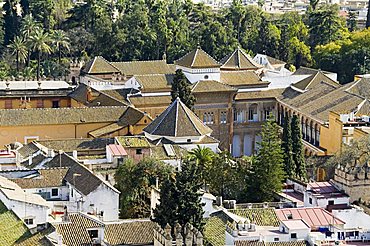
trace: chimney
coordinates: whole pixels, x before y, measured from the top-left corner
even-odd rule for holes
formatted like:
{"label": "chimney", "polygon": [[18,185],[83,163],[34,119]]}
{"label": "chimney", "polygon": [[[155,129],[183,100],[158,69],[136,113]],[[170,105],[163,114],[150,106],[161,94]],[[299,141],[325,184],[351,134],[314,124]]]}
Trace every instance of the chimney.
{"label": "chimney", "polygon": [[91,102],[93,99],[92,91],[90,87],[88,87],[87,90],[86,98],[87,102]]}
{"label": "chimney", "polygon": [[78,157],[77,152],[78,154],[77,150],[73,150],[72,154],[73,158],[77,160],[77,158],[78,160],[77,155]]}
{"label": "chimney", "polygon": [[28,161],[28,165],[32,165],[33,158],[32,155],[30,155]]}

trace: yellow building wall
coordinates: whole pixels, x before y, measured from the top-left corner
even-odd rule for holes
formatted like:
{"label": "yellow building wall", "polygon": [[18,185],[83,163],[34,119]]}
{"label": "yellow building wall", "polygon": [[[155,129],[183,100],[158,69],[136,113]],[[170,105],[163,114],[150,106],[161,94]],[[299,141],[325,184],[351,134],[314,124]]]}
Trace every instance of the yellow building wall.
{"label": "yellow building wall", "polygon": [[320,145],[321,147],[326,149],[327,151],[326,155],[332,155],[341,150],[342,143],[343,129],[343,125],[341,121],[339,119],[339,114],[330,111],[329,116],[329,127],[325,126],[321,126],[320,129]]}
{"label": "yellow building wall", "polygon": [[[37,104],[39,100],[40,99],[44,100],[43,101],[43,107],[46,108],[52,108],[52,102],[55,100],[59,100],[59,107],[70,107],[71,105],[71,99],[69,98],[64,97],[64,98],[32,98],[28,103],[28,107],[31,108],[37,108]],[[23,108],[21,102],[20,98],[9,98],[7,99],[0,99],[0,109],[5,109],[5,104],[6,101],[11,99],[13,109]]]}
{"label": "yellow building wall", "polygon": [[353,139],[356,140],[369,135],[368,134],[368,133],[358,128],[355,128],[353,134]]}
{"label": "yellow building wall", "polygon": [[90,124],[82,124],[74,125],[76,124],[58,125],[46,125],[24,126],[0,126],[0,148],[9,143],[17,141],[17,142],[26,143],[26,137],[32,138],[45,139],[56,139],[79,138],[84,138],[88,137],[88,132],[102,127],[107,125],[111,123],[94,123]]}

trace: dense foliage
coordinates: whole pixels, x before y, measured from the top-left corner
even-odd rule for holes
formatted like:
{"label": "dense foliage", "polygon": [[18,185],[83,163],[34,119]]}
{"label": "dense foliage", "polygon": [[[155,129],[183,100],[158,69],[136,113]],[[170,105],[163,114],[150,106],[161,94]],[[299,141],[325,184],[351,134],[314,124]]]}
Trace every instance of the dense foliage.
{"label": "dense foliage", "polygon": [[194,104],[195,102],[195,98],[193,94],[192,96],[191,89],[191,84],[185,76],[182,70],[178,69],[175,74],[172,85],[171,91],[171,95],[172,101],[176,100],[178,97],[188,108],[193,109]]}
{"label": "dense foliage", "polygon": [[[347,82],[352,79],[354,73],[368,71],[370,65],[363,61],[368,49],[364,39],[348,32],[345,20],[338,16],[338,6],[317,5],[316,1],[312,1],[310,10],[302,16],[294,12],[277,15],[268,14],[262,11],[260,7],[242,5],[241,0],[234,0],[230,7],[215,11],[202,4],[196,4],[188,0],[165,1],[161,0],[110,1],[100,0],[88,0],[83,3],[75,3],[71,0],[11,0],[5,2],[0,19],[0,52],[4,61],[0,66],[2,72],[1,77],[30,74],[35,77],[37,69],[40,75],[59,77],[65,74],[68,63],[63,56],[73,60],[85,60],[98,54],[109,60],[118,61],[160,59],[165,58],[171,63],[199,45],[212,56],[219,60],[239,46],[252,53],[263,53],[283,60],[296,67],[313,65],[340,73],[342,81]],[[327,51],[333,44],[340,45],[343,39],[352,41],[357,40],[362,47],[359,51],[353,45],[343,49],[343,55],[350,55],[350,58],[343,59],[341,55],[330,64],[325,59]],[[353,18],[347,23],[350,30],[357,29]],[[363,36],[368,37],[369,33],[364,31]],[[30,67],[26,73],[24,67]]]}
{"label": "dense foliage", "polygon": [[272,201],[274,198],[275,192],[280,192],[282,188],[282,182],[285,176],[283,164],[284,160],[284,156],[279,135],[279,127],[272,117],[268,117],[270,118],[263,124],[261,134],[261,141],[259,144],[259,150],[255,162],[252,163],[251,172],[248,178],[248,188],[249,200],[261,202],[266,201]]}
{"label": "dense foliage", "polygon": [[156,178],[160,181],[166,180],[173,170],[170,166],[154,159],[145,159],[136,164],[132,159],[127,159],[123,164],[119,166],[115,174],[116,188],[121,192],[120,197],[120,218],[145,218],[149,217],[151,213],[150,208],[151,187],[156,184]]}

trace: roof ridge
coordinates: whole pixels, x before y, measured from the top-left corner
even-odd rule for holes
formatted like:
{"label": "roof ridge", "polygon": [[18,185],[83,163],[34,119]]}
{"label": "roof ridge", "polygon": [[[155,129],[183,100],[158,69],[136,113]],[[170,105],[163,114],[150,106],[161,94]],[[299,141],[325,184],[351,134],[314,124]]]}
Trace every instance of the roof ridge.
{"label": "roof ridge", "polygon": [[[146,62],[150,62],[165,61],[160,59],[156,59],[154,60],[138,60],[134,61],[136,60],[130,61],[117,61],[111,63],[133,63]],[[169,64],[165,63],[168,65],[171,65]]]}
{"label": "roof ridge", "polygon": [[200,48],[201,47],[197,47],[197,48],[193,57],[193,59],[190,67],[193,67],[193,65],[195,61]]}
{"label": "roof ridge", "polygon": [[199,46],[199,50],[203,52],[205,54],[215,62],[219,65],[221,65],[217,60],[210,55],[200,47]]}
{"label": "roof ridge", "polygon": [[16,111],[23,111],[38,110],[42,111],[43,109],[44,111],[51,110],[49,111],[58,110],[86,110],[99,108],[126,108],[131,106],[129,105],[125,106],[101,106],[83,107],[69,107],[51,108],[28,108],[24,109],[22,108],[4,109],[0,109],[0,111],[11,111],[9,110]]}
{"label": "roof ridge", "polygon": [[175,137],[177,137],[177,131],[178,129],[177,130],[178,118],[179,108],[179,104],[178,102],[182,103],[181,102],[181,101],[178,96],[176,99],[177,103],[176,104],[176,110],[175,125]]}
{"label": "roof ridge", "polygon": [[[184,109],[185,113],[187,117],[198,133],[198,134],[202,135],[202,131],[198,128],[191,118],[188,111],[187,110],[187,109],[191,111],[192,112],[189,108],[188,109],[184,103],[180,101],[180,102],[182,105]],[[199,120],[200,122],[200,120],[197,116],[197,120]],[[203,122],[200,123],[204,124]]]}
{"label": "roof ridge", "polygon": [[151,132],[155,132],[159,126],[160,126],[163,121],[167,116],[176,102],[175,100],[164,112],[161,113],[164,114],[165,114],[160,121],[156,126]]}

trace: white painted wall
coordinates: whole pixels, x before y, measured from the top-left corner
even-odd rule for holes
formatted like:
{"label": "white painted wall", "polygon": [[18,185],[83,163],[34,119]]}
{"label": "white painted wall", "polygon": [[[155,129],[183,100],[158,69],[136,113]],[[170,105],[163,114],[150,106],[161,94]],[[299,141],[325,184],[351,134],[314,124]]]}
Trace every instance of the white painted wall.
{"label": "white painted wall", "polygon": [[[342,196],[342,197],[323,198],[320,198],[313,196],[311,192],[307,192],[307,190],[304,194],[304,206],[307,207],[320,207],[325,209],[328,205],[329,201],[334,201],[334,205],[341,204],[345,204],[349,205],[349,197]],[[312,198],[312,204],[309,203],[309,199]]]}
{"label": "white painted wall", "polygon": [[23,220],[26,218],[32,218],[34,223],[31,225],[26,225],[29,229],[34,228],[39,224],[44,224],[47,222],[48,210],[49,208],[45,206],[39,206],[39,205],[22,202],[21,201],[9,200],[1,191],[0,193],[0,199],[8,209],[8,210],[12,210],[19,218]]}
{"label": "white painted wall", "polygon": [[244,135],[244,155],[247,156],[251,156],[252,154],[252,136],[247,134],[248,135]]}
{"label": "white painted wall", "polygon": [[[53,187],[39,188],[25,189],[25,193],[26,192],[30,194],[46,193],[50,193],[50,199],[57,199],[64,200],[68,200],[69,196],[69,189],[67,186],[64,186],[60,187]],[[52,189],[58,189],[58,196],[52,196]]]}
{"label": "white painted wall", "polygon": [[240,137],[239,135],[235,135],[233,136],[232,149],[232,156],[235,157],[240,157],[241,155],[240,143],[241,143]]}
{"label": "white painted wall", "polygon": [[176,69],[181,69],[186,77],[191,83],[195,83],[199,81],[200,80],[213,80],[221,82],[220,81],[220,68],[214,68],[196,69],[186,68],[181,66],[177,66],[176,64]]}

